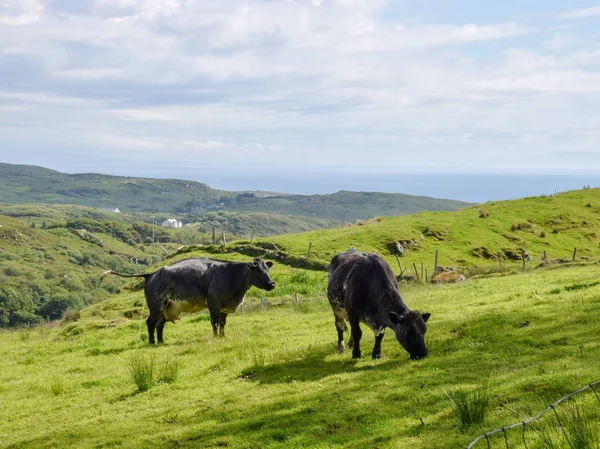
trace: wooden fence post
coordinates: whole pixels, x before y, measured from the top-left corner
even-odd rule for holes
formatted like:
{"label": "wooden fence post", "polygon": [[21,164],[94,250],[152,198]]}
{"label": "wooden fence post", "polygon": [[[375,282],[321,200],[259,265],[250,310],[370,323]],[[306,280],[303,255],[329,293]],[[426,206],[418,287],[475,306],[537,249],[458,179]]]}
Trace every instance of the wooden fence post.
{"label": "wooden fence post", "polygon": [[427,267],[426,269],[425,267],[425,279],[427,283],[429,282],[428,271]]}
{"label": "wooden fence post", "polygon": [[312,246],[312,242],[309,242],[309,245],[306,257],[307,261],[310,255]]}
{"label": "wooden fence post", "polygon": [[395,257],[397,261],[401,274],[403,270],[402,268],[402,265],[399,258],[397,254],[395,254]]}
{"label": "wooden fence post", "polygon": [[216,240],[215,229],[213,226],[212,231],[212,244],[214,245],[216,244]]}
{"label": "wooden fence post", "polygon": [[227,246],[225,245],[227,244],[225,234],[223,230],[222,233],[223,246]]}
{"label": "wooden fence post", "polygon": [[502,257],[501,252],[498,252],[498,256],[499,264],[500,268],[502,268]]}
{"label": "wooden fence post", "polygon": [[424,264],[425,263],[421,262],[421,279],[425,278],[424,277]]}
{"label": "wooden fence post", "polygon": [[415,263],[413,261],[413,267],[415,274],[417,278],[417,280],[421,279],[419,278],[419,274]]}
{"label": "wooden fence post", "polygon": [[252,243],[254,235],[254,231],[255,232],[253,228],[252,231],[252,232],[250,240],[250,244]]}
{"label": "wooden fence post", "polygon": [[434,276],[437,271],[438,261],[438,250],[436,249],[435,255],[435,259],[434,266],[433,274]]}
{"label": "wooden fence post", "polygon": [[574,248],[573,254],[572,257],[572,262],[575,262],[576,258],[577,248]]}
{"label": "wooden fence post", "polygon": [[543,256],[543,260],[547,260],[547,253],[548,252],[544,251]]}

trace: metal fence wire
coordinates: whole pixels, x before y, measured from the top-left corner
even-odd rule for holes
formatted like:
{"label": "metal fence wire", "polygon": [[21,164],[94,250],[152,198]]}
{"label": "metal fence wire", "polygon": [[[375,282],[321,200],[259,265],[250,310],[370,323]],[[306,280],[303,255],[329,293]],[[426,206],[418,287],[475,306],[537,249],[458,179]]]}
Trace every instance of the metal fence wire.
{"label": "metal fence wire", "polygon": [[494,435],[502,433],[505,445],[507,449],[510,449],[508,438],[507,431],[515,428],[522,427],[521,438],[525,448],[527,448],[526,435],[527,425],[537,420],[547,413],[553,411],[563,435],[569,447],[573,449],[573,446],[568,436],[564,426],[556,409],[558,405],[574,396],[579,394],[587,390],[591,390],[600,404],[600,397],[595,387],[600,383],[600,379],[587,385],[563,397],[536,415],[530,418],[514,424],[491,431],[479,436],[468,445],[467,449],[474,448],[477,443],[485,440],[488,449],[490,448],[490,437]]}

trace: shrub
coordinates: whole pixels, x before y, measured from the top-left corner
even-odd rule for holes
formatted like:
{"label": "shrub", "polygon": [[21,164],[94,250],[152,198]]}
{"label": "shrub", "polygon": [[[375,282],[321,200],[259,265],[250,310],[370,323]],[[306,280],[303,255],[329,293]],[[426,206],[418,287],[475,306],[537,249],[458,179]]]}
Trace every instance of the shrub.
{"label": "shrub", "polygon": [[79,321],[80,317],[80,312],[78,309],[70,308],[63,313],[62,320],[64,322],[75,322]]}
{"label": "shrub", "polygon": [[489,397],[487,388],[483,387],[472,391],[459,390],[446,393],[454,405],[458,418],[462,427],[467,427],[471,425],[483,423],[489,406]]}
{"label": "shrub", "polygon": [[149,390],[152,386],[153,382],[155,365],[153,357],[147,358],[139,354],[135,354],[129,361],[129,370],[133,380],[139,392],[143,392]]}
{"label": "shrub", "polygon": [[546,232],[544,231],[542,231],[540,235],[541,238],[545,238],[546,236]]}

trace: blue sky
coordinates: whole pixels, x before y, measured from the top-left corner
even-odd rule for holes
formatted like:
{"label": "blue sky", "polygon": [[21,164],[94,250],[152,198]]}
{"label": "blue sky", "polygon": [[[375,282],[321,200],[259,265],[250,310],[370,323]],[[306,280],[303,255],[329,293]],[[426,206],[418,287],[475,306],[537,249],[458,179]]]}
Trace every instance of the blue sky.
{"label": "blue sky", "polygon": [[68,172],[157,174],[168,166],[168,177],[201,166],[225,171],[230,166],[266,171],[273,167],[282,172],[305,170],[468,173],[569,173],[598,171],[600,159],[600,2],[543,0],[217,0],[0,0],[0,161],[40,165]]}

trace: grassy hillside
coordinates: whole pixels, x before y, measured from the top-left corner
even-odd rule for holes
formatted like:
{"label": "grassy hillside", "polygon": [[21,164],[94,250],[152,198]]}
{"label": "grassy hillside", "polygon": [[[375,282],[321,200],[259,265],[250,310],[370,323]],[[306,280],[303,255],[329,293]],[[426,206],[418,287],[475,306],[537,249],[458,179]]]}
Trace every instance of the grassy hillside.
{"label": "grassy hillside", "polygon": [[[225,247],[190,246],[159,262],[160,266],[186,257],[213,254],[231,260],[246,260],[255,253],[276,260],[271,273],[278,287],[269,293],[251,288],[245,307],[229,317],[225,339],[213,339],[207,312],[185,315],[175,324],[166,324],[164,346],[148,347],[144,321],[148,313],[140,282],[108,278],[102,289],[95,286],[96,277],[113,262],[102,252],[88,252],[90,241],[71,229],[33,230],[21,221],[0,216],[1,293],[8,283],[31,278],[66,290],[74,275],[81,276],[71,298],[106,298],[59,322],[1,332],[0,413],[0,446],[10,448],[49,447],[172,447],[449,448],[464,447],[482,433],[518,422],[534,415],[568,393],[599,379],[597,361],[600,357],[600,283],[598,279],[598,233],[600,229],[600,190],[583,190],[542,197],[493,203],[450,213],[422,213],[407,217],[385,218],[334,230],[316,231],[249,242],[237,241]],[[382,360],[352,360],[349,354],[337,354],[334,320],[325,296],[326,271],[313,268],[323,267],[333,253],[354,246],[362,250],[377,250],[393,263],[392,243],[415,240],[401,259],[404,265],[432,264],[436,248],[442,264],[473,268],[499,266],[496,255],[499,250],[509,268],[503,273],[469,277],[465,283],[446,285],[416,283],[400,286],[404,298],[410,308],[431,313],[426,338],[430,356],[413,362],[388,331],[382,345]],[[587,435],[590,448],[600,445],[600,403],[588,393],[557,408],[567,435]],[[489,402],[482,424],[462,425],[449,394],[484,392]],[[526,430],[528,448],[569,447],[552,413]],[[537,259],[545,249],[549,258],[570,258],[576,246],[578,263],[521,270],[519,261],[507,262],[507,256],[524,248]],[[152,382],[141,392],[131,376],[146,364],[153,367]],[[506,433],[510,447],[522,447],[521,428]],[[111,252],[128,248],[110,236],[102,236]],[[363,352],[368,355],[375,339],[364,327]],[[490,441],[491,447],[506,447],[502,433]],[[121,268],[139,272],[152,269],[139,266]],[[484,440],[477,449],[488,447]]]}
{"label": "grassy hillside", "polygon": [[414,241],[416,245],[411,244],[400,259],[405,267],[415,263],[420,270],[421,261],[431,270],[434,264],[435,252],[439,250],[439,264],[465,268],[476,266],[499,266],[498,252],[504,264],[521,265],[521,253],[524,248],[534,260],[527,264],[538,265],[545,251],[549,259],[571,259],[574,248],[578,248],[576,258],[580,261],[600,258],[600,189],[587,189],[556,194],[551,196],[534,197],[511,201],[492,202],[451,212],[423,212],[407,216],[375,219],[337,229],[316,231],[301,234],[280,236],[256,242],[261,246],[275,251],[272,241],[284,256],[289,254],[291,261],[306,257],[309,245],[312,244],[309,260],[316,265],[328,263],[335,253],[353,247],[366,251],[377,251],[396,267],[394,242]]}
{"label": "grassy hillside", "polygon": [[194,181],[127,177],[96,174],[65,174],[39,167],[7,164],[0,163],[0,202],[10,204],[33,203],[71,204],[110,209],[119,208],[122,212],[175,213],[191,213],[199,216],[209,211],[219,210],[239,212],[258,212],[310,217],[333,220],[352,221],[380,215],[400,215],[423,210],[455,210],[465,206],[465,202],[407,195],[357,192],[340,192],[329,195],[274,195],[264,192],[231,192],[212,189],[208,186]]}
{"label": "grassy hillside", "polygon": [[[342,225],[341,221],[309,217],[251,212],[251,213],[218,211],[205,213],[201,215],[191,214],[149,213],[145,212],[127,213],[120,213],[83,206],[50,204],[0,204],[0,214],[21,219],[29,224],[33,223],[37,227],[59,225],[73,220],[82,219],[115,222],[128,224],[141,223],[152,224],[154,215],[156,225],[155,230],[164,241],[172,240],[184,243],[212,242],[212,227],[220,235],[223,231],[231,238],[247,236],[266,236],[289,233],[295,233],[318,229],[331,228]],[[162,221],[173,217],[183,222],[186,228],[178,230],[161,228]]]}
{"label": "grassy hillside", "polygon": [[[79,308],[106,298],[109,293],[119,291],[120,283],[112,281],[107,284],[106,289],[96,289],[99,271],[109,268],[127,271],[137,271],[159,262],[161,250],[157,247],[138,244],[127,244],[117,235],[97,233],[79,228],[34,229],[20,220],[0,215],[0,327],[34,324],[45,319],[57,319],[69,308]],[[136,260],[137,264],[130,262]]]}
{"label": "grassy hillside", "polygon": [[[600,286],[595,265],[578,267],[536,270],[508,277],[469,280],[462,284],[439,286],[417,284],[403,287],[404,298],[412,308],[433,313],[426,332],[430,356],[413,362],[388,331],[382,345],[382,360],[351,360],[350,354],[337,354],[333,316],[324,297],[301,297],[298,305],[286,296],[266,300],[262,307],[257,299],[250,299],[245,309],[229,317],[225,339],[213,339],[206,313],[183,316],[182,320],[165,328],[165,346],[148,348],[140,312],[146,317],[142,291],[126,293],[84,311],[81,321],[1,333],[0,354],[3,364],[0,379],[0,445],[7,448],[96,447],[194,448],[198,447],[399,448],[463,448],[478,435],[532,416],[564,395],[599,378],[597,364],[600,357]],[[447,393],[460,391],[471,392],[486,388],[490,403],[482,425],[462,426]],[[576,402],[596,445],[600,439],[597,400],[589,395],[557,408],[563,423],[571,424]],[[537,427],[529,426],[526,436],[529,448],[551,447],[541,437],[552,438],[555,447],[568,447],[551,413]],[[153,386],[140,393],[131,376],[131,368],[146,363],[154,362]],[[521,430],[508,431],[509,447],[522,447]],[[279,284],[289,268],[276,264],[272,275]],[[366,328],[362,344],[368,354],[375,338]],[[491,439],[491,447],[506,447],[502,434]],[[485,440],[477,448],[487,448]]]}

